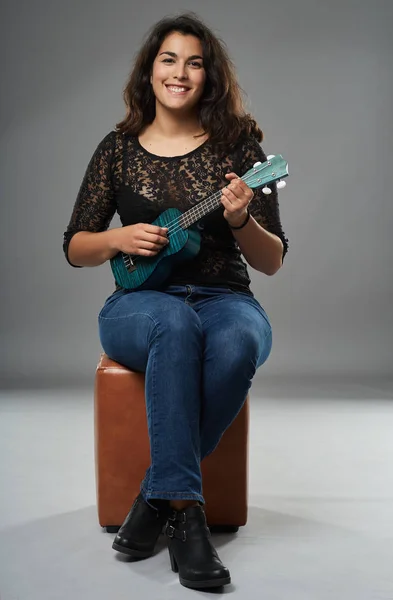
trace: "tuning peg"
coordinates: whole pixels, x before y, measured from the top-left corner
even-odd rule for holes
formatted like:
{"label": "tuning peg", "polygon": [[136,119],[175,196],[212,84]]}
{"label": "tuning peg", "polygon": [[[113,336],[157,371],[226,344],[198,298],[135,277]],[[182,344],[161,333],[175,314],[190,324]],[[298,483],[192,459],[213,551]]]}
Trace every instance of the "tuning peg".
{"label": "tuning peg", "polygon": [[276,156],[274,155],[269,155],[268,157],[267,155],[267,160],[270,160],[274,158]]}
{"label": "tuning peg", "polygon": [[287,185],[285,181],[281,180],[280,179],[277,183],[277,189],[282,189],[286,187],[286,185]]}
{"label": "tuning peg", "polygon": [[261,162],[256,162],[253,166],[253,168],[256,168],[262,164]]}
{"label": "tuning peg", "polygon": [[262,189],[262,192],[266,195],[270,195],[272,192],[270,188],[266,186]]}

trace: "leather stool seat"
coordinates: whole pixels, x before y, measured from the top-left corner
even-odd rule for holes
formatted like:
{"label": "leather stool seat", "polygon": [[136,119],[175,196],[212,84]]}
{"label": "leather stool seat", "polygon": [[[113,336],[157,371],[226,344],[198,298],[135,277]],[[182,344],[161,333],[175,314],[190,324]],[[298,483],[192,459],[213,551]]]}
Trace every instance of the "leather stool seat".
{"label": "leather stool seat", "polygon": [[[140,490],[140,484],[150,463],[150,453],[145,404],[145,383],[144,374],[134,372],[115,362],[102,353],[96,371],[94,401],[95,433],[95,457],[98,516],[99,523],[109,531],[116,531],[123,522],[134,500]],[[210,527],[236,530],[240,526],[245,525],[247,520],[248,496],[248,454],[249,398],[246,402],[237,417],[225,433],[213,453],[202,461],[203,491],[206,503],[205,510],[208,523]]]}

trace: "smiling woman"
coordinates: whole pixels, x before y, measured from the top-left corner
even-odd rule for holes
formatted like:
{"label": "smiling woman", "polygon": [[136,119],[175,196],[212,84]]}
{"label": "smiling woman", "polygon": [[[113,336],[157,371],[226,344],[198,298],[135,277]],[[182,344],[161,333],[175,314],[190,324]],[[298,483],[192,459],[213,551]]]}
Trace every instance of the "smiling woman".
{"label": "smiling woman", "polygon": [[[201,131],[201,126],[197,109],[198,103],[202,96],[206,79],[206,74],[203,63],[203,50],[201,41],[194,36],[173,32],[167,36],[162,44],[154,61],[150,81],[155,98],[155,120],[153,125],[146,128],[139,136],[140,143],[151,151],[162,156],[169,156],[189,152],[207,139],[207,135]],[[184,123],[179,122],[180,115],[184,116]]]}
{"label": "smiling woman", "polygon": [[[148,283],[131,290],[118,283],[116,291],[108,297],[99,315],[99,331],[102,347],[109,357],[132,370],[145,373],[145,392],[151,459],[139,493],[114,541],[113,549],[141,559],[152,555],[165,523],[172,570],[178,571],[181,584],[193,588],[215,588],[230,583],[230,572],[220,561],[206,525],[200,462],[214,450],[224,433],[242,408],[256,371],[268,358],[272,345],[272,332],[268,316],[251,291],[247,263],[263,274],[273,275],[281,266],[288,247],[280,219],[276,185],[271,183],[269,196],[251,188],[240,177],[257,162],[266,164],[266,156],[261,147],[262,133],[254,119],[245,112],[235,71],[222,42],[194,14],[161,20],[152,28],[139,52],[124,91],[126,116],[99,144],[87,168],[64,239],[64,252],[71,266],[97,266],[119,257],[132,272],[161,256],[164,265],[165,248],[172,251],[173,229],[156,223],[165,211],[200,211],[200,204],[213,194],[217,201],[212,211],[198,221],[197,230],[180,227],[183,235],[192,237],[196,251],[183,260],[177,247],[172,253],[176,260],[159,286]],[[116,210],[124,226],[107,229]]]}

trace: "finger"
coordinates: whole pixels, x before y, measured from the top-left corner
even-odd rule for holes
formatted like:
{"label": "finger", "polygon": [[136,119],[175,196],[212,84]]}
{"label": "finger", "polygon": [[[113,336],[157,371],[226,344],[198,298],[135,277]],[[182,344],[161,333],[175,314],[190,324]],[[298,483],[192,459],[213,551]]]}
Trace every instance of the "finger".
{"label": "finger", "polygon": [[158,235],[166,236],[167,233],[169,228],[148,224],[144,224],[144,231]]}
{"label": "finger", "polygon": [[228,187],[229,187],[234,185],[240,187],[238,188],[245,192],[249,194],[251,198],[253,197],[254,193],[252,189],[235,173],[230,173],[225,175],[231,182]]}
{"label": "finger", "polygon": [[139,242],[139,248],[141,249],[148,250],[154,252],[159,252],[162,248],[162,244],[151,242],[144,240],[143,240]]}
{"label": "finger", "polygon": [[221,199],[221,203],[228,212],[233,212],[234,208],[233,206],[228,199],[224,196]]}
{"label": "finger", "polygon": [[230,183],[226,187],[233,190],[238,190],[242,193],[252,192],[251,190],[243,180],[234,173],[229,174],[225,176],[230,179]]}
{"label": "finger", "polygon": [[[253,198],[254,195],[251,189],[246,186],[245,185],[245,189],[242,188],[235,183],[231,183],[226,189],[235,196],[236,200],[242,203],[243,207],[249,204]],[[225,194],[233,201],[235,201],[233,197],[232,197],[227,193]]]}
{"label": "finger", "polygon": [[242,207],[234,206],[226,197],[222,197],[221,202],[224,207],[228,212],[229,213],[233,214],[239,211],[240,210],[242,210]]}
{"label": "finger", "polygon": [[228,187],[231,189],[235,189],[237,194],[245,194],[247,197],[252,198],[253,194],[253,192],[251,188],[249,188],[245,182],[239,178],[232,180]]}
{"label": "finger", "polygon": [[223,191],[223,195],[232,203],[237,204],[237,203],[242,202],[242,199],[237,196],[234,190],[233,190],[229,188],[225,188]]}
{"label": "finger", "polygon": [[141,256],[149,257],[153,257],[157,255],[158,251],[152,251],[144,249],[140,249],[136,252]]}
{"label": "finger", "polygon": [[141,241],[146,241],[156,243],[162,245],[167,244],[169,241],[167,237],[167,236],[155,233],[143,232],[143,235],[139,236]]}
{"label": "finger", "polygon": [[227,174],[226,173],[225,177],[230,180],[237,179],[239,179],[239,177],[236,173],[232,172],[231,172]]}

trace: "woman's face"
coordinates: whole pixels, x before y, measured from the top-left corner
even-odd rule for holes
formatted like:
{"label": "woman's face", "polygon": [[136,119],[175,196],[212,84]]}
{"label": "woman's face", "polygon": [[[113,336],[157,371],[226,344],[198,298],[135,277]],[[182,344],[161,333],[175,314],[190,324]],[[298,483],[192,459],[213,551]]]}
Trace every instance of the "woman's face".
{"label": "woman's face", "polygon": [[151,78],[151,82],[156,99],[156,109],[159,105],[164,109],[186,113],[194,111],[203,92],[206,76],[203,64],[203,54],[201,41],[197,37],[173,32],[166,37],[162,44],[154,61]]}

